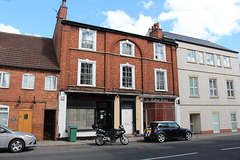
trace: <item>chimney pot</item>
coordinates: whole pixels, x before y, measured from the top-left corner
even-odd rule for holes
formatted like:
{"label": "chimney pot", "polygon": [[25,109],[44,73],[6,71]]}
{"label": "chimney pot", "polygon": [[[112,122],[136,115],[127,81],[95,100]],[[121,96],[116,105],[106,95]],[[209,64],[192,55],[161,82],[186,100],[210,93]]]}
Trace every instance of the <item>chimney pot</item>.
{"label": "chimney pot", "polygon": [[62,0],[62,6],[66,6],[66,0]]}

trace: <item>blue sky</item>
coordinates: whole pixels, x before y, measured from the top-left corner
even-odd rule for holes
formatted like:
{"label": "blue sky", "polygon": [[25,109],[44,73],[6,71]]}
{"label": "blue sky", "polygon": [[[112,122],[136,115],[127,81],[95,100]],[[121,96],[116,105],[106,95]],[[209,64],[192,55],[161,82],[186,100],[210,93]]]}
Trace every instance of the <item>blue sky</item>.
{"label": "blue sky", "polygon": [[[176,33],[212,41],[213,42],[235,51],[240,52],[240,0],[155,0],[123,0],[119,1],[113,0],[67,0],[68,13],[67,18],[69,20],[99,26],[145,35],[147,31],[155,22],[159,22],[163,30]],[[52,38],[54,29],[56,22],[56,17],[57,11],[62,3],[61,0],[0,0],[0,31],[10,32]]]}

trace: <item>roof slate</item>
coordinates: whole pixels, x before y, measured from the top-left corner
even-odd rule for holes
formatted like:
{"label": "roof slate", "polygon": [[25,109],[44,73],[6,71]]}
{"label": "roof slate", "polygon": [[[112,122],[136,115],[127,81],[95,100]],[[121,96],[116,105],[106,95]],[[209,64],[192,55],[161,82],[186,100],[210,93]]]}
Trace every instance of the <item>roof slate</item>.
{"label": "roof slate", "polygon": [[164,37],[166,37],[174,39],[177,41],[187,42],[188,43],[195,44],[208,47],[216,49],[218,49],[231,52],[238,53],[238,52],[231,50],[222,46],[216,44],[209,41],[196,38],[186,36],[177,34],[164,31],[163,32]]}
{"label": "roof slate", "polygon": [[0,33],[0,66],[15,67],[19,68],[36,69],[45,70],[60,71],[56,54],[53,42],[53,40],[48,38],[39,37],[31,36],[16,34],[1,32]]}

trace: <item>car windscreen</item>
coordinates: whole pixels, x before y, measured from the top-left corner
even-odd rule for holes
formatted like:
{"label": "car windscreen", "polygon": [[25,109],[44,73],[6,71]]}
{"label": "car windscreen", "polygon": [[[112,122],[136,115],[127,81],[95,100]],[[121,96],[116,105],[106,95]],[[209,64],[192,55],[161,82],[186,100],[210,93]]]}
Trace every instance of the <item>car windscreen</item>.
{"label": "car windscreen", "polygon": [[6,126],[1,126],[4,128],[14,132],[15,131],[17,131],[11,128]]}

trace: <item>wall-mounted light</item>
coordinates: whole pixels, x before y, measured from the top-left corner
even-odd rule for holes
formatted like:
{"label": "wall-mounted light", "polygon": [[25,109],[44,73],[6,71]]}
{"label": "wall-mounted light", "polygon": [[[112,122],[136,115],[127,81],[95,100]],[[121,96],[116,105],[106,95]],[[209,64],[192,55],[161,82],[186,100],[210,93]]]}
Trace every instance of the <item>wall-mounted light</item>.
{"label": "wall-mounted light", "polygon": [[16,102],[21,103],[21,99],[20,101],[21,96],[19,96],[19,100]]}
{"label": "wall-mounted light", "polygon": [[33,105],[34,104],[36,104],[35,97],[34,95]]}

